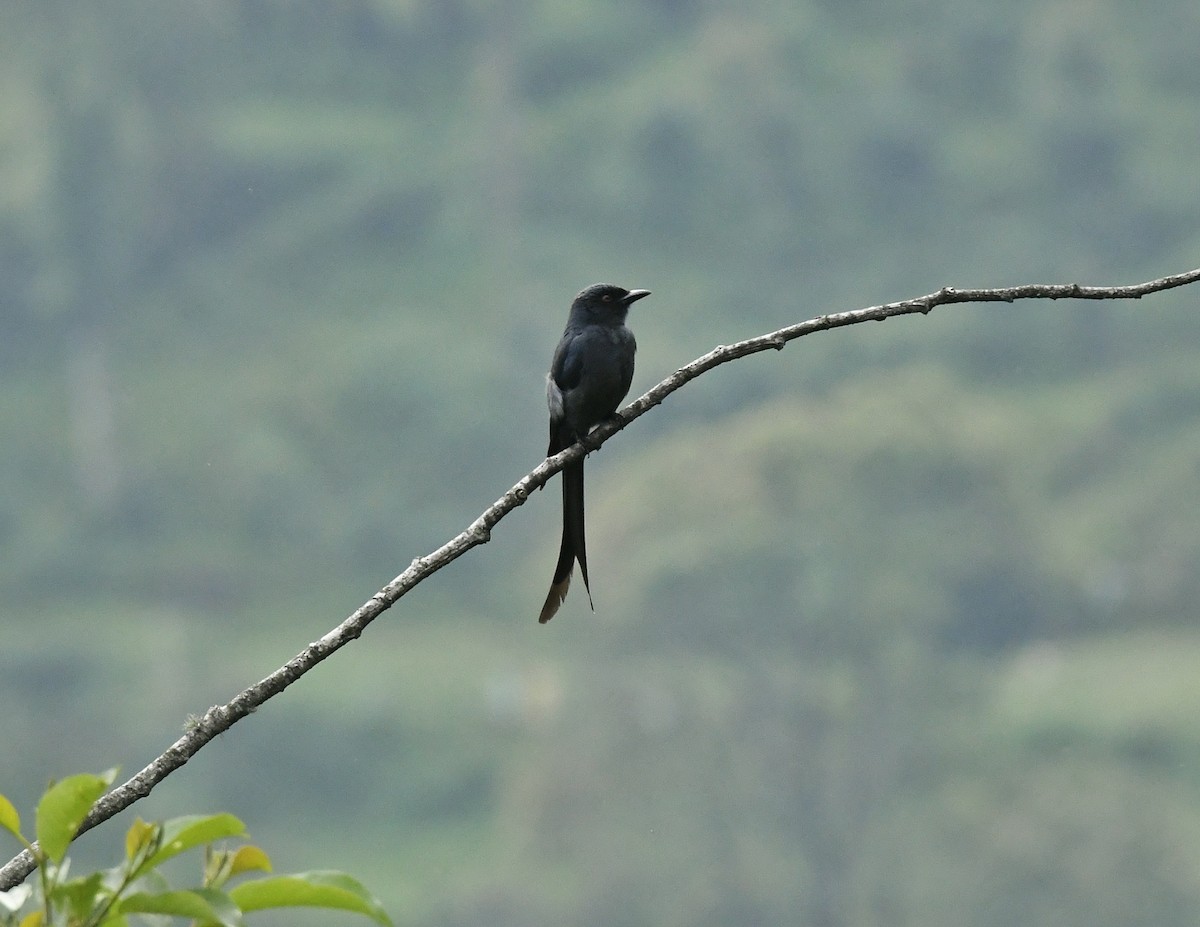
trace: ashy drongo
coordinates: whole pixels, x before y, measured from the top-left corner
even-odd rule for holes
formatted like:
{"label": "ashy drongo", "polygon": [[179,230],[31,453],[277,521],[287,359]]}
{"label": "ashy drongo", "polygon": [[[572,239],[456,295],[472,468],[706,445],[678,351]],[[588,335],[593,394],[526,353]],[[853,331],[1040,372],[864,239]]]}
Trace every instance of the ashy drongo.
{"label": "ashy drongo", "polygon": [[[580,292],[572,304],[564,333],[555,351],[547,380],[547,395],[550,417],[548,457],[555,455],[583,438],[592,427],[612,416],[630,388],[634,369],[635,339],[625,322],[630,304],[650,294],[648,290],[629,290],[610,284],[596,284]],[[576,559],[591,603],[586,557],[584,523],[584,464],[582,458],[566,466],[562,472],[563,502],[563,526],[561,546],[553,580],[538,620],[545,624],[555,615],[567,594]]]}

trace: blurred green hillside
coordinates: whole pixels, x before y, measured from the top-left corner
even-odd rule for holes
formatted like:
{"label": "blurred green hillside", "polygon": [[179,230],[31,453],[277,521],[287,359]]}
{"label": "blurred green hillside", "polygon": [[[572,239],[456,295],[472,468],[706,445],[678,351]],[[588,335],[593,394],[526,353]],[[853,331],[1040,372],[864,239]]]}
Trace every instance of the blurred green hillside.
{"label": "blurred green hillside", "polygon": [[[1200,249],[1199,7],[1176,0],[1149,9],[1113,0],[885,5],[863,2],[336,0],[213,0],[192,4],[42,0],[0,9],[0,553],[0,791],[28,806],[49,777],[119,764],[131,774],[172,742],[186,719],[272,671],[410,563],[459,531],[540,459],[545,443],[544,373],[574,292],[600,279],[653,290],[629,320],[641,345],[635,394],[710,348],[813,316],[956,286],[1035,282],[1130,283],[1195,267]],[[535,626],[558,538],[558,489],[536,495],[477,550],[425,584],[356,643],[201,754],[136,811],[147,817],[226,809],[243,818],[282,869],[345,868],[379,892],[398,925],[1088,925],[1193,925],[1200,895],[1200,345],[1195,288],[1128,303],[984,305],[838,331],[712,372],[639,421],[589,462],[589,528],[596,616],[574,596],[550,627]]]}

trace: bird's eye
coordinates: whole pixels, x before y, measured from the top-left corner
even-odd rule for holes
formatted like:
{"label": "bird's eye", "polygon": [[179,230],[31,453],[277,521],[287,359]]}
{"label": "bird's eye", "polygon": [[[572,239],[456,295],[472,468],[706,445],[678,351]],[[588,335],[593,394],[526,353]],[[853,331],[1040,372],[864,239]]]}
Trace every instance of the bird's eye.
{"label": "bird's eye", "polygon": [[602,300],[606,302],[611,302],[612,298],[611,294],[607,293],[602,296]]}

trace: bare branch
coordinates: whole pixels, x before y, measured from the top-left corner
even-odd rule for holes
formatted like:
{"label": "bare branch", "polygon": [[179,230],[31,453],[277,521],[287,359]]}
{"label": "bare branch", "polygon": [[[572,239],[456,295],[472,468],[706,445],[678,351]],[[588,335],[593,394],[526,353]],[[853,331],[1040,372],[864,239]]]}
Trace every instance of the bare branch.
{"label": "bare branch", "polygon": [[[720,346],[671,374],[577,444],[538,465],[481,514],[467,529],[429,555],[419,558],[326,635],[312,643],[283,666],[224,705],[211,707],[188,731],[143,770],[99,799],[79,829],[82,834],[148,795],[159,782],[194,756],[201,748],[348,643],[359,637],[367,626],[414,587],[474,547],[490,541],[491,529],[568,463],[601,446],[605,441],[697,376],[730,361],[767,350],[782,350],[788,342],[803,336],[868,321],[882,321],[897,315],[926,314],[938,305],[1038,299],[1132,299],[1196,282],[1200,277],[1200,268],[1131,286],[1031,285],[993,289],[960,289],[948,287],[922,297],[822,316],[730,345]],[[31,854],[25,850],[0,869],[0,891],[21,883],[35,867]]]}

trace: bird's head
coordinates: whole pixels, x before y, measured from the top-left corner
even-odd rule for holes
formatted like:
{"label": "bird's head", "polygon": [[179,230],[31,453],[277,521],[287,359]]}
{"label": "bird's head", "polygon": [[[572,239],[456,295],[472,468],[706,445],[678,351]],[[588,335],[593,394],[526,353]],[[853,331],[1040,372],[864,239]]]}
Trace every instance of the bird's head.
{"label": "bird's head", "polygon": [[584,313],[597,321],[610,321],[623,322],[632,303],[650,294],[648,290],[628,290],[622,287],[610,284],[595,284],[581,291],[576,297],[572,305],[572,313]]}

